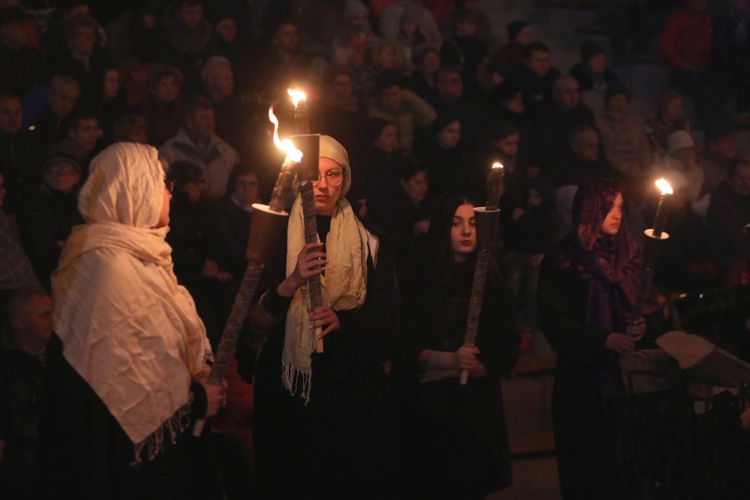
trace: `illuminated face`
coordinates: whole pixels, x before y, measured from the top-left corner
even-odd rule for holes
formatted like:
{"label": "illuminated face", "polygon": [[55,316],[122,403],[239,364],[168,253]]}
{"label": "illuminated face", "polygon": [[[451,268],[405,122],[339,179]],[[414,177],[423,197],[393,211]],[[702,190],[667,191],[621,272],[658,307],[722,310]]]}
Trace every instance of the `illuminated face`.
{"label": "illuminated face", "polygon": [[241,202],[243,206],[250,207],[259,201],[259,184],[257,176],[254,174],[245,174],[240,175],[235,186],[234,193],[235,198]]}
{"label": "illuminated face", "polygon": [[618,233],[622,219],[623,200],[622,196],[619,192],[614,201],[613,205],[601,225],[600,233],[603,235],[612,236]]}
{"label": "illuminated face", "polygon": [[319,160],[319,179],[313,189],[315,200],[315,209],[317,214],[329,216],[333,214],[338,200],[340,198],[343,184],[344,169],[332,159],[320,157]]}
{"label": "illuminated face", "polygon": [[452,149],[457,146],[461,139],[461,126],[459,121],[453,121],[440,131],[437,133],[437,141],[440,146],[445,149]]}
{"label": "illuminated face", "polygon": [[234,82],[232,69],[228,66],[221,66],[217,68],[216,73],[212,79],[211,85],[221,96],[228,97],[233,93]]}
{"label": "illuminated face", "polygon": [[451,246],[456,262],[459,263],[465,262],[476,249],[476,221],[474,211],[474,206],[470,204],[463,204],[457,208],[453,218],[451,229]]}
{"label": "illuminated face", "polygon": [[401,180],[401,184],[410,200],[414,203],[418,203],[424,200],[429,190],[429,179],[426,172],[422,170],[418,170],[412,177],[407,180]]}

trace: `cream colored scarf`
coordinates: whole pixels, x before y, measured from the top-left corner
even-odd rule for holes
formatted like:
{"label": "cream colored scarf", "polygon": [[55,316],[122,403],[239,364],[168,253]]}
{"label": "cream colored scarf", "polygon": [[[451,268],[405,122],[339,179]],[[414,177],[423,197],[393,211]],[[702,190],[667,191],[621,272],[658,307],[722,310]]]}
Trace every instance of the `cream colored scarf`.
{"label": "cream colored scarf", "polygon": [[201,373],[205,362],[212,356],[203,324],[186,289],[178,284],[172,269],[171,248],[164,240],[168,228],[155,229],[164,197],[163,171],[153,148],[131,144],[117,144],[102,152],[92,163],[91,175],[82,190],[78,206],[88,223],[76,227],[66,243],[58,268],[53,275],[54,329],[63,341],[63,356],[102,400],[134,444],[137,462],[144,446],[150,459],[162,450],[164,437],[175,438],[188,424],[191,378]]}
{"label": "cream colored scarf", "polygon": [[[365,302],[366,294],[368,246],[368,233],[356,217],[349,203],[342,197],[338,202],[331,219],[331,225],[325,244],[328,263],[325,270],[325,275],[321,275],[321,286],[324,305],[328,305],[335,310],[348,310],[358,308]],[[285,387],[293,396],[299,392],[304,401],[309,401],[312,370],[310,356],[315,349],[316,339],[310,324],[308,311],[309,301],[307,285],[303,285],[294,295],[286,319],[286,332],[282,360],[282,380]],[[295,268],[299,253],[304,245],[304,224],[300,198],[297,198],[291,210],[288,226],[286,272],[288,276]]]}

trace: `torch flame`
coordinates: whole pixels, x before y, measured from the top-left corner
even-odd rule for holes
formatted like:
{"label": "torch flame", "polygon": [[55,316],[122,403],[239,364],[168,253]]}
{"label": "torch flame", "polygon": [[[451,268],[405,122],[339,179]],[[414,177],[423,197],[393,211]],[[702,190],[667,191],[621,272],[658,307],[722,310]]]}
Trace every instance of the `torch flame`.
{"label": "torch flame", "polygon": [[669,195],[673,194],[673,191],[669,183],[663,178],[661,178],[655,182],[656,186],[660,189],[662,195],[669,194]]}
{"label": "torch flame", "polygon": [[279,121],[273,112],[273,107],[269,107],[269,119],[274,125],[273,141],[276,147],[287,154],[287,158],[295,162],[299,163],[303,155],[302,152],[295,148],[291,140],[288,139],[280,140],[278,134]]}
{"label": "torch flame", "polygon": [[295,90],[289,89],[287,91],[289,95],[292,99],[293,104],[296,108],[299,102],[302,101],[306,100],[306,96],[303,92]]}
{"label": "torch flame", "polygon": [[504,168],[504,167],[501,163],[497,162],[496,162],[492,164],[492,169],[499,169],[503,170]]}

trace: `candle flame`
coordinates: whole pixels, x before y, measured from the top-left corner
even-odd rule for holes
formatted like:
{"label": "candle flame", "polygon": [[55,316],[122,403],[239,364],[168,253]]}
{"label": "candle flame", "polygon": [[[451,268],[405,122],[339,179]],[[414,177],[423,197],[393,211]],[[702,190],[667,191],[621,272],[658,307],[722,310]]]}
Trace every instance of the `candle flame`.
{"label": "candle flame", "polygon": [[302,152],[295,148],[291,140],[288,139],[280,140],[278,134],[279,121],[273,112],[273,107],[269,107],[269,119],[274,125],[273,141],[276,147],[287,154],[287,158],[295,162],[299,163],[303,155]]}
{"label": "candle flame", "polygon": [[669,195],[673,194],[673,191],[669,183],[668,183],[663,177],[655,182],[656,186],[660,189],[662,195],[664,195],[669,194]]}
{"label": "candle flame", "polygon": [[504,167],[501,163],[497,162],[496,162],[492,164],[492,169],[500,169],[501,171],[505,168]]}
{"label": "candle flame", "polygon": [[293,104],[296,108],[299,102],[302,101],[306,100],[306,95],[301,91],[289,89],[287,91],[289,95],[292,99]]}

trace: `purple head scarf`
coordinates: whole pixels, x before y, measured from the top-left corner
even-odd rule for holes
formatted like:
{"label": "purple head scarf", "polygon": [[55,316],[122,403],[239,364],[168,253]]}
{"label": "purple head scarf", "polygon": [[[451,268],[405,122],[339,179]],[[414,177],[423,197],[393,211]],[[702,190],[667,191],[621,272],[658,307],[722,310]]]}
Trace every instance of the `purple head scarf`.
{"label": "purple head scarf", "polygon": [[549,255],[561,271],[579,280],[591,280],[585,319],[587,326],[600,328],[611,331],[623,331],[628,322],[636,296],[641,273],[642,248],[638,241],[628,233],[624,210],[618,233],[612,236],[601,235],[601,226],[622,189],[616,181],[604,178],[589,178],[584,181],[577,191],[572,206],[572,230]]}

